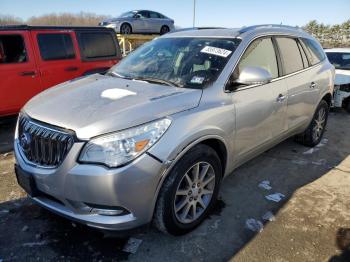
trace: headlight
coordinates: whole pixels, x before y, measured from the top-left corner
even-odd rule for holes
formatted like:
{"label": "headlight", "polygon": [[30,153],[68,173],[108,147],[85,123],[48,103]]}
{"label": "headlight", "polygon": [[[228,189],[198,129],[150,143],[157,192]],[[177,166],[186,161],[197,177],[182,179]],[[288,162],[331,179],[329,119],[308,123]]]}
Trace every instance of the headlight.
{"label": "headlight", "polygon": [[98,163],[106,165],[109,167],[116,167],[127,163],[133,160],[150,148],[154,144],[156,143],[169,127],[171,123],[170,119],[165,118],[160,120],[122,131],[94,138],[85,145],[80,155],[79,161],[87,163]]}

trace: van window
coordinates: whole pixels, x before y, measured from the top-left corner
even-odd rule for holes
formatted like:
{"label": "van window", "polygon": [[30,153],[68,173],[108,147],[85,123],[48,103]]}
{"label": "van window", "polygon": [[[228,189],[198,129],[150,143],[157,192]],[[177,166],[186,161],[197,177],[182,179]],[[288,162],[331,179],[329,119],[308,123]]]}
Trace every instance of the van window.
{"label": "van window", "polygon": [[284,75],[290,74],[303,69],[304,67],[300,51],[297,45],[297,43],[295,39],[291,38],[284,38],[278,37],[276,39],[279,49],[281,53],[281,57],[284,69]]}
{"label": "van window", "polygon": [[23,37],[20,35],[0,35],[0,64],[21,63],[23,63],[27,61],[27,56]]}
{"label": "van window", "polygon": [[242,57],[240,62],[238,66],[238,71],[235,70],[235,74],[237,78],[244,67],[248,66],[260,67],[266,70],[271,74],[272,78],[278,78],[278,68],[276,55],[273,44],[271,38],[262,38],[254,41],[247,49]]}
{"label": "van window", "polygon": [[325,59],[325,55],[322,49],[314,40],[302,38],[301,40],[305,47],[305,50],[310,61],[311,65],[314,65]]}
{"label": "van window", "polygon": [[80,45],[80,49],[83,57],[86,60],[90,60],[105,59],[113,57],[117,55],[116,45],[113,38],[112,34],[108,32],[81,32],[78,37]]}
{"label": "van window", "polygon": [[42,59],[46,61],[53,60],[71,59],[75,58],[74,49],[72,39],[70,34],[51,33],[49,34],[38,34],[37,38]]}

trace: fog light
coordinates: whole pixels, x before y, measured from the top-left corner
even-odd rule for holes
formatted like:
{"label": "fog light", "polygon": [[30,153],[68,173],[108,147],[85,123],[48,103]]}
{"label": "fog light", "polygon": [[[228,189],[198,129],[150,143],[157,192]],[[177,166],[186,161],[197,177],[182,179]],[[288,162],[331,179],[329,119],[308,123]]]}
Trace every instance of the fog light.
{"label": "fog light", "polygon": [[125,211],[120,209],[121,210],[117,210],[103,209],[94,208],[90,211],[93,213],[100,214],[98,215],[111,216],[116,216],[121,215],[126,212]]}

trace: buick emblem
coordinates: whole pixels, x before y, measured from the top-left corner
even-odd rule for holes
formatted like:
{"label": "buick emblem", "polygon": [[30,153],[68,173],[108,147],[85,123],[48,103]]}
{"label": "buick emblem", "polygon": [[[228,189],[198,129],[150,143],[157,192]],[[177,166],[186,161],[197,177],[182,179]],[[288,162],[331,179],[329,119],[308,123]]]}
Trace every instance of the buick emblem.
{"label": "buick emblem", "polygon": [[24,151],[28,150],[30,146],[31,142],[31,135],[28,133],[27,132],[23,133],[20,137],[20,141],[19,139],[20,145]]}

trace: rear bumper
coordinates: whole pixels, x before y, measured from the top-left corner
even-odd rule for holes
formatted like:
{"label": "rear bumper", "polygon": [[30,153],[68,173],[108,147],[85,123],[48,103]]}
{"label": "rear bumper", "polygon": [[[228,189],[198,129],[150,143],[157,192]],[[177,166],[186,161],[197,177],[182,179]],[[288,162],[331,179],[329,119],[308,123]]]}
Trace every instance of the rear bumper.
{"label": "rear bumper", "polygon": [[[39,168],[26,163],[21,154],[16,139],[14,148],[15,150],[16,164],[24,171],[29,173],[33,176],[37,189],[42,193],[31,198],[41,206],[69,219],[82,223],[95,228],[110,230],[129,230],[149,223],[152,219],[155,204],[161,175],[165,169],[164,165],[160,162],[146,154],[144,154],[130,164],[120,168],[110,169],[103,166],[82,164],[75,162],[84,143],[78,143],[74,144],[63,163],[57,169],[49,169]],[[124,210],[118,215],[102,215],[96,210],[105,209]]]}

